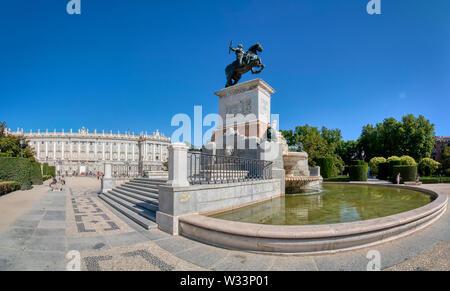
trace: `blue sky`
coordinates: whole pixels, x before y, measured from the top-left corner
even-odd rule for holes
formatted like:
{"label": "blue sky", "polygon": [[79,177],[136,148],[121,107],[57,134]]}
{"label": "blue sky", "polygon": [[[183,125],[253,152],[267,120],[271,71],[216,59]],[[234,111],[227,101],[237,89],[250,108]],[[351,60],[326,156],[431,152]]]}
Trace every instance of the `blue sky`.
{"label": "blue sky", "polygon": [[[420,114],[434,122],[437,135],[450,135],[450,1],[382,0],[382,15],[367,15],[365,6],[369,0],[338,0],[228,1],[166,0],[156,1],[82,0],[82,15],[68,15],[65,8],[68,0],[49,0],[41,1],[16,0],[2,2],[0,13],[0,120],[5,120],[11,128],[38,129],[77,129],[84,125],[90,129],[122,131],[160,130],[169,136],[176,128],[170,126],[171,117],[179,112],[193,116],[193,105],[202,105],[204,115],[218,111],[218,97],[213,93],[223,88],[225,82],[224,67],[235,59],[228,51],[228,42],[243,43],[246,48],[259,41],[264,47],[261,57],[267,68],[259,75],[277,91],[272,97],[272,113],[280,113],[280,128],[287,129],[306,124],[342,129],[344,139],[358,139],[363,125],[382,121],[386,117],[400,118],[407,113]],[[246,74],[244,81],[254,77]]]}

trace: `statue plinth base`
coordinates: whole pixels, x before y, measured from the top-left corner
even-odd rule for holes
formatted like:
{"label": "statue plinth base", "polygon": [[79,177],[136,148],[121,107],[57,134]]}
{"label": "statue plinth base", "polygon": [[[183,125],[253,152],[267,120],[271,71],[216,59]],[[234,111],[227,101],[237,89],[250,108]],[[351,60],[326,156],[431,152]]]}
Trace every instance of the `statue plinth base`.
{"label": "statue plinth base", "polygon": [[239,134],[248,137],[262,137],[265,133],[271,120],[270,111],[271,95],[276,91],[261,79],[254,79],[225,88],[215,93],[219,98],[219,113],[222,120],[214,134],[223,134],[231,128]]}

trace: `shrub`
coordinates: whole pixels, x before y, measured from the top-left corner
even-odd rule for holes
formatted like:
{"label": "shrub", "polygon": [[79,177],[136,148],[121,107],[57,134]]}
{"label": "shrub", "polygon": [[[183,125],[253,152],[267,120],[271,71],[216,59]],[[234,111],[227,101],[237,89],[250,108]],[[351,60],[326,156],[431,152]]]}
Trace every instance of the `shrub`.
{"label": "shrub", "polygon": [[378,164],[378,173],[377,178],[381,180],[387,180],[389,177],[389,163],[387,162],[383,162]]}
{"label": "shrub", "polygon": [[402,161],[400,159],[396,160],[395,159],[390,161],[389,160],[388,173],[388,179],[392,179],[393,177],[393,170],[394,166],[397,166],[402,165]]}
{"label": "shrub", "polygon": [[52,178],[52,176],[50,175],[43,175],[42,177],[43,181],[45,181]]}
{"label": "shrub", "polygon": [[396,161],[401,160],[400,157],[396,156],[392,156],[388,158],[387,157],[387,162]]}
{"label": "shrub", "polygon": [[343,175],[339,175],[341,176],[337,176],[328,178],[324,178],[323,181],[326,182],[349,182],[350,180],[349,176]]}
{"label": "shrub", "polygon": [[444,174],[445,176],[450,177],[450,168],[444,170]]}
{"label": "shrub", "polygon": [[13,181],[2,181],[4,182],[0,182],[0,195],[3,195],[17,190],[21,189],[21,186],[19,182]]}
{"label": "shrub", "polygon": [[335,174],[334,160],[333,157],[326,157],[324,158],[317,158],[316,161],[317,166],[321,166],[320,167],[321,176],[324,178],[328,178],[334,176]]}
{"label": "shrub", "polygon": [[41,168],[41,164],[37,162],[32,162],[31,165],[31,171],[30,175],[31,181],[33,185],[41,185],[43,181],[42,180]]}
{"label": "shrub", "polygon": [[450,177],[420,177],[420,181],[424,184],[444,183],[450,183]]}
{"label": "shrub", "polygon": [[434,159],[428,158],[424,158],[422,159],[421,159],[418,165],[418,167],[420,175],[425,176],[431,176],[439,169],[440,165],[440,163],[433,160]]}
{"label": "shrub", "polygon": [[363,165],[365,164],[363,160],[354,160],[350,162],[350,165]]}
{"label": "shrub", "polygon": [[19,182],[23,190],[31,188],[31,175],[30,177],[31,169],[31,162],[28,158],[5,157],[0,157],[0,181],[15,181]]}
{"label": "shrub", "polygon": [[385,163],[386,161],[387,160],[383,157],[373,157],[369,162],[369,164],[370,170],[373,175],[378,175],[378,165],[381,163]]}
{"label": "shrub", "polygon": [[393,175],[391,178],[392,182],[396,183],[396,178],[398,173],[400,173],[400,179],[401,177],[400,183],[402,183],[406,181],[415,181],[415,180],[417,173],[417,166],[401,165],[397,165],[393,167]]}
{"label": "shrub", "polygon": [[56,175],[56,168],[53,166],[49,166],[48,163],[44,163],[43,166],[42,171],[43,175],[49,175],[55,177]]}
{"label": "shrub", "polygon": [[415,160],[411,157],[407,155],[404,155],[400,157],[401,162],[402,160],[402,165],[416,166],[417,164]]}
{"label": "shrub", "polygon": [[350,181],[367,181],[367,175],[368,165],[367,163],[363,165],[352,165],[349,167]]}

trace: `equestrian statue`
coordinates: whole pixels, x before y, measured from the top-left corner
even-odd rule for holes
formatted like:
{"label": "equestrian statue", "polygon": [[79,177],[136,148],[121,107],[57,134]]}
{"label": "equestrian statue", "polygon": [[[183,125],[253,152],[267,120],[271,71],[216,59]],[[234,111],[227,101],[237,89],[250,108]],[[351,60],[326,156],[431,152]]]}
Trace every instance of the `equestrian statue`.
{"label": "equestrian statue", "polygon": [[[254,74],[258,74],[264,69],[264,65],[258,55],[258,52],[262,52],[263,50],[262,46],[258,43],[250,47],[246,53],[241,43],[235,49],[230,42],[229,53],[232,51],[236,53],[236,60],[225,68],[227,81],[225,87],[229,87],[235,85],[241,79],[242,75],[250,71]],[[256,71],[252,68],[261,68]]]}

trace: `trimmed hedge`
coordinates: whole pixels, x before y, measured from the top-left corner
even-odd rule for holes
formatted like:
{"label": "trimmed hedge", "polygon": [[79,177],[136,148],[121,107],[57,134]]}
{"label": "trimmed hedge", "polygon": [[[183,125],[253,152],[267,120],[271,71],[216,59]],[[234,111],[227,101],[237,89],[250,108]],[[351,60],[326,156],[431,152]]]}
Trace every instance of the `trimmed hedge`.
{"label": "trimmed hedge", "polygon": [[366,162],[364,165],[352,165],[349,167],[350,181],[367,181],[367,177],[368,165]]}
{"label": "trimmed hedge", "polygon": [[41,164],[37,162],[32,162],[31,165],[31,171],[30,175],[31,181],[33,185],[40,185],[43,183],[41,171]]}
{"label": "trimmed hedge", "polygon": [[391,179],[395,176],[393,176],[394,166],[398,166],[403,165],[403,162],[400,160],[391,160],[390,162],[389,160],[388,173],[388,179]]}
{"label": "trimmed hedge", "polygon": [[362,160],[354,160],[350,162],[350,165],[363,165],[366,163]]}
{"label": "trimmed hedge", "polygon": [[388,180],[389,176],[389,162],[378,163],[378,173],[377,178],[381,180]]}
{"label": "trimmed hedge", "polygon": [[52,178],[52,176],[48,175],[43,175],[42,177],[43,181],[44,181],[48,180]]}
{"label": "trimmed hedge", "polygon": [[403,165],[397,165],[393,167],[393,175],[391,179],[393,183],[396,183],[396,178],[398,173],[400,173],[400,183],[403,183],[407,181],[415,181],[415,180],[417,173],[417,166]]}
{"label": "trimmed hedge", "polygon": [[420,181],[424,184],[444,183],[450,183],[450,177],[420,177]]}
{"label": "trimmed hedge", "polygon": [[324,158],[317,158],[316,161],[317,166],[320,166],[320,171],[321,175],[323,178],[327,178],[331,177],[335,175],[334,160],[332,157],[326,157]]}
{"label": "trimmed hedge", "polygon": [[28,158],[6,157],[0,157],[0,181],[16,181],[20,183],[22,190],[31,189],[31,162]]}
{"label": "trimmed hedge", "polygon": [[49,166],[48,163],[44,163],[43,165],[42,172],[43,175],[49,175],[53,177],[56,177],[56,167],[52,166]]}
{"label": "trimmed hedge", "polygon": [[21,186],[19,182],[13,181],[2,181],[4,182],[0,182],[0,196],[17,190],[21,189]]}
{"label": "trimmed hedge", "polygon": [[337,176],[328,178],[324,178],[323,181],[326,182],[349,182],[350,180],[349,176],[343,175],[339,175],[341,176]]}

